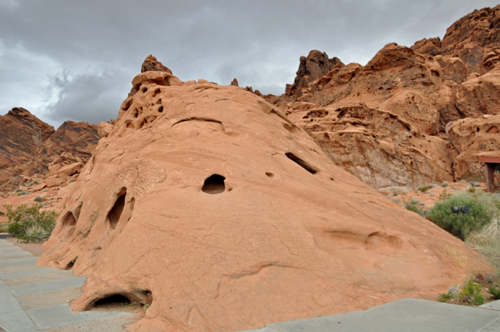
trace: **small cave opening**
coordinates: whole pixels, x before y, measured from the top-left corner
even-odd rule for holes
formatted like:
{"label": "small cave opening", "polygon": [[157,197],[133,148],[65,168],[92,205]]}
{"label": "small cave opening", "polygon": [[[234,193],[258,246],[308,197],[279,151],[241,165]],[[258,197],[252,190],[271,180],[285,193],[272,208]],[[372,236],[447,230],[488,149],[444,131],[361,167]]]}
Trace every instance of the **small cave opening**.
{"label": "small cave opening", "polygon": [[161,113],[162,113],[164,109],[163,106],[161,106],[158,108],[158,112]]}
{"label": "small cave opening", "polygon": [[148,122],[146,118],[144,118],[140,123],[138,127],[138,129],[142,129]]}
{"label": "small cave opening", "polygon": [[117,198],[112,208],[108,214],[107,219],[109,223],[111,229],[115,229],[117,225],[124,208],[125,204],[126,192],[126,188],[122,188],[119,193],[118,192]]}
{"label": "small cave opening", "polygon": [[91,305],[91,308],[99,309],[110,308],[114,308],[119,306],[131,304],[133,302],[128,298],[120,294],[114,294],[103,298],[102,298],[98,300]]}
{"label": "small cave opening", "polygon": [[316,174],[318,171],[319,170],[294,154],[289,152],[285,154],[289,159],[293,161],[300,166],[312,174]]}
{"label": "small cave opening", "polygon": [[265,173],[266,175],[267,176],[271,178],[274,177],[274,174],[270,172],[267,172]]}
{"label": "small cave opening", "polygon": [[63,226],[75,226],[77,221],[77,220],[74,215],[70,210],[69,212],[67,212],[63,220]]}
{"label": "small cave opening", "polygon": [[217,174],[213,174],[205,180],[204,184],[202,188],[202,191],[209,194],[219,194],[225,191],[225,182],[224,184],[225,177],[222,176]]}

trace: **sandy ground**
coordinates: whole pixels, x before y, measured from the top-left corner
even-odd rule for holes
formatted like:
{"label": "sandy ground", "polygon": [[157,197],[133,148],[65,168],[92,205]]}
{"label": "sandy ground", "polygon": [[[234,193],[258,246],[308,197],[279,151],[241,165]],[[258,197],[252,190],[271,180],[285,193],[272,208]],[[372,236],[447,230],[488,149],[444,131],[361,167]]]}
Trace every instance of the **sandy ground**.
{"label": "sandy ground", "polygon": [[13,238],[8,238],[6,240],[14,244],[31,253],[37,256],[41,256],[43,252],[42,245],[42,243],[33,243],[35,242],[23,243],[18,240],[19,239]]}

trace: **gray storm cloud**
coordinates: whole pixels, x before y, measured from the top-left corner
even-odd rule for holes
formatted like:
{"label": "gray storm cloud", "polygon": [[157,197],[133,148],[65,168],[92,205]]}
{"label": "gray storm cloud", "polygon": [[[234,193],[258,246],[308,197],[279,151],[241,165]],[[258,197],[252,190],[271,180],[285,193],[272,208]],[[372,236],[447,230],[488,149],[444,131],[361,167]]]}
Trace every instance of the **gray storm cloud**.
{"label": "gray storm cloud", "polygon": [[249,85],[263,93],[282,94],[287,83],[292,83],[301,57],[314,48],[326,52],[330,57],[337,56],[345,63],[354,62],[365,64],[388,42],[410,46],[419,39],[444,35],[446,28],[459,18],[476,9],[497,5],[497,1],[443,0],[408,1],[404,0],[324,0],[310,1],[296,0],[216,1],[104,0],[69,1],[57,0],[0,0],[0,115],[15,107],[24,107],[56,127],[65,120],[86,121],[96,123],[115,118],[120,105],[130,87],[130,81],[140,70],[141,63],[147,55],[153,54],[183,80],[203,78],[221,84],[228,84],[235,76],[242,86]]}

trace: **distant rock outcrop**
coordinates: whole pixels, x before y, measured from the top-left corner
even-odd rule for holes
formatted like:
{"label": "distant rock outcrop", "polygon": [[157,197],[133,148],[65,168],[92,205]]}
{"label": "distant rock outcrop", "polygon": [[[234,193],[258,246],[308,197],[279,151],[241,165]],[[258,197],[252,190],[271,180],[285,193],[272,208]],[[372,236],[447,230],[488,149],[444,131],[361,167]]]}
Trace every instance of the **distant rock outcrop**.
{"label": "distant rock outcrop", "polygon": [[[41,181],[57,170],[66,166],[78,164],[83,165],[90,157],[98,142],[97,125],[67,121],[55,131],[53,127],[43,122],[23,108],[14,108],[4,116],[0,116],[0,191],[9,191],[26,182],[37,180]],[[56,183],[60,184],[78,171],[76,168],[74,173],[61,175]],[[55,185],[54,181],[48,180]]]}
{"label": "distant rock outcrop", "polygon": [[141,73],[143,73],[149,71],[159,71],[166,72],[172,75],[172,71],[156,59],[156,57],[149,55],[144,61],[141,68]]}
{"label": "distant rock outcrop", "polygon": [[[44,245],[44,253],[37,264],[72,270],[88,277],[81,296],[70,304],[76,310],[90,309],[99,301],[113,296],[148,305],[143,318],[128,328],[132,331],[239,331],[258,328],[269,323],[358,310],[406,297],[434,297],[484,267],[463,242],[413,212],[402,209],[330,161],[307,133],[292,122],[278,109],[259,96],[234,86],[220,86],[203,80],[184,82],[166,72],[145,72],[132,79],[136,94],[123,101],[115,126],[104,131],[92,159],[85,165],[65,202],[65,207],[50,238]],[[358,133],[345,132],[346,136],[368,136],[386,152],[396,154],[387,138],[368,132],[385,125],[387,135],[402,136],[401,141],[410,142],[416,127],[428,128],[427,122],[409,124],[404,116],[389,110],[374,112],[366,106],[329,112],[321,109],[307,109],[309,119],[335,119],[331,126],[365,125],[367,129]],[[367,148],[376,153],[374,145]]]}
{"label": "distant rock outcrop", "polygon": [[335,66],[342,67],[345,65],[336,57],[330,59],[326,53],[315,50],[311,50],[307,57],[302,56],[300,59],[300,65],[293,85],[287,85],[285,95],[290,96],[296,95],[300,97],[301,89],[312,81],[328,73]]}
{"label": "distant rock outcrop", "polygon": [[[495,115],[500,113],[500,6],[475,11],[454,23],[448,30],[442,41],[438,38],[426,39],[417,42],[411,48],[388,43],[366,66],[352,63],[345,66],[339,61],[326,72],[326,66],[321,67],[314,64],[326,61],[319,51],[311,51],[308,58],[301,57],[298,73],[293,86],[287,86],[286,98],[265,98],[284,108],[290,119],[309,132],[332,160],[337,164],[375,188],[387,186],[411,186],[415,188],[437,181],[450,181],[471,173],[457,157],[462,151],[457,150],[447,137],[446,124],[466,118],[480,118],[485,114]],[[479,150],[467,156],[476,156]],[[306,68],[316,68],[315,72]]]}

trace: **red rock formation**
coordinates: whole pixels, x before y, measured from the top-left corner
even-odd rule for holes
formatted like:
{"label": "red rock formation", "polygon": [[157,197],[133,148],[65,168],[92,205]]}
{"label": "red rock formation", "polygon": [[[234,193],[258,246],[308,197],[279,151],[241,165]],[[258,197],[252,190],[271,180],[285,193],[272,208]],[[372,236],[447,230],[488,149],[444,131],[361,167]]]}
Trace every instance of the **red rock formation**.
{"label": "red rock formation", "polygon": [[[97,126],[85,123],[78,123],[70,121],[66,122],[55,131],[53,127],[45,123],[34,116],[27,110],[20,108],[14,108],[4,116],[0,116],[0,191],[7,191],[17,187],[25,182],[31,181],[33,177],[38,180],[42,180],[60,168],[72,164],[83,164],[89,159],[98,141]],[[68,178],[61,175],[56,184],[60,184]],[[53,185],[55,182],[49,180]]]}
{"label": "red rock formation", "polygon": [[307,57],[302,56],[300,59],[300,65],[293,85],[287,85],[285,95],[290,96],[296,95],[300,97],[301,89],[312,81],[328,73],[335,65],[342,66],[344,65],[337,57],[330,59],[325,52],[322,53],[317,50],[312,50]]}
{"label": "red rock formation", "polygon": [[455,177],[459,179],[463,177],[484,177],[484,165],[479,162],[479,156],[483,155],[500,156],[500,115],[485,115],[477,118],[466,118],[456,121],[450,126],[449,135],[450,141],[459,153],[455,160],[453,165]]}
{"label": "red rock formation", "polygon": [[149,55],[144,61],[141,68],[141,73],[143,73],[149,71],[159,71],[166,72],[172,75],[172,71],[156,59],[156,57]]}
{"label": "red rock formation", "polygon": [[[299,89],[296,83],[293,90],[289,85],[285,98],[265,98],[285,108],[286,112],[293,121],[310,132],[331,159],[337,164],[375,188],[386,186],[407,186],[418,187],[437,181],[451,181],[471,172],[451,166],[459,153],[446,139],[445,128],[448,123],[467,117],[480,117],[484,114],[500,114],[500,24],[500,5],[492,9],[486,8],[472,13],[454,23],[448,30],[442,41],[438,38],[420,40],[410,48],[388,43],[365,67],[358,64],[335,65],[326,73],[304,83]],[[335,117],[346,109],[353,110],[351,119],[347,120]],[[301,65],[296,80],[303,82],[305,64],[305,58],[301,58]],[[330,116],[314,117],[306,112],[326,112]],[[365,133],[354,139],[349,135],[339,135],[345,133]],[[393,148],[383,149],[377,141],[383,141]],[[379,118],[386,118],[384,125],[375,125]],[[408,131],[413,139],[406,139]],[[408,123],[406,129],[400,123]],[[374,148],[379,148],[377,153],[372,152]]]}
{"label": "red rock formation", "polygon": [[[165,72],[155,72],[154,80],[147,71],[132,80],[137,93],[123,102],[117,121],[111,132],[101,139],[91,161],[86,164],[65,203],[67,208],[63,211],[38,263],[63,268],[72,267],[76,273],[88,277],[81,297],[71,303],[75,310],[89,309],[98,300],[118,294],[148,306],[144,318],[128,328],[134,331],[238,331],[260,327],[268,323],[357,310],[405,297],[432,297],[459,282],[481,265],[464,243],[418,215],[400,208],[330,161],[306,132],[296,126],[277,109],[260,97],[234,86],[220,86],[203,80],[184,82]],[[338,121],[367,121],[373,117],[377,125],[383,125],[385,121],[382,111],[375,115],[365,106],[334,112]],[[393,122],[387,129],[412,135],[405,120],[387,110],[385,118]],[[322,110],[309,110],[309,117],[332,119]],[[392,146],[374,137],[375,142],[390,152]]]}

